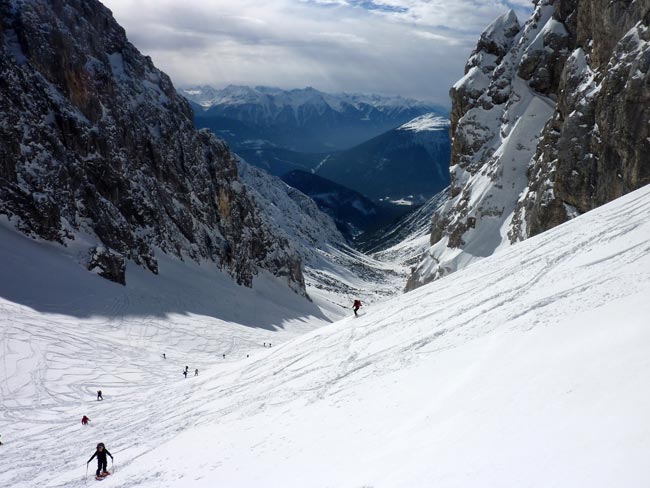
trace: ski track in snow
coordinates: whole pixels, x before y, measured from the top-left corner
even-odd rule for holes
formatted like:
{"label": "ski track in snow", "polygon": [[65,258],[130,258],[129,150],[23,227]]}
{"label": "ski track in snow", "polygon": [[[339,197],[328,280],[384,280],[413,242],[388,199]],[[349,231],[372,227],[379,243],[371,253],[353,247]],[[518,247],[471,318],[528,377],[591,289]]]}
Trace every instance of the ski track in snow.
{"label": "ski track in snow", "polygon": [[[413,292],[362,309],[362,313],[308,333],[324,321],[290,325],[274,332],[194,315],[136,316],[139,297],[125,291],[106,305],[106,312],[82,319],[64,313],[77,302],[60,305],[60,313],[45,313],[0,298],[2,373],[0,380],[3,445],[0,460],[0,485],[15,487],[85,487],[84,465],[99,440],[116,456],[116,474],[101,483],[119,487],[208,486],[537,486],[647,486],[650,480],[644,467],[650,447],[649,411],[650,397],[638,391],[650,372],[650,335],[646,322],[650,281],[650,191],[648,187]],[[84,413],[93,420],[87,428],[79,423]],[[178,293],[179,308],[192,295]],[[103,389],[105,401],[95,401],[95,390]],[[191,369],[187,380],[180,375],[186,363]],[[626,317],[620,324],[612,324],[611,317]],[[260,343],[272,341],[275,347],[263,349]],[[621,345],[628,365],[619,358]]]}

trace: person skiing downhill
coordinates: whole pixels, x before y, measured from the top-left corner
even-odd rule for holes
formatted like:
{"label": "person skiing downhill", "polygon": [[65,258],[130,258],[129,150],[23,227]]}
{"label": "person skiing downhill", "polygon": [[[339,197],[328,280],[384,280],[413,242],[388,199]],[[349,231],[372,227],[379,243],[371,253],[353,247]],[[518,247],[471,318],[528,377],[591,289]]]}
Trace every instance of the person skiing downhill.
{"label": "person skiing downhill", "polygon": [[113,461],[113,457],[109,451],[105,447],[104,443],[98,443],[95,453],[91,457],[87,462],[87,466],[96,456],[98,463],[98,467],[96,471],[96,477],[98,478],[106,476],[110,474],[107,470],[107,455],[111,457]]}
{"label": "person skiing downhill", "polygon": [[356,299],[355,301],[354,299],[353,308],[352,306],[355,316],[358,316],[357,312],[362,305],[360,301],[361,300]]}
{"label": "person skiing downhill", "polygon": [[82,425],[87,425],[90,421],[90,419],[85,415],[84,415],[81,420]]}
{"label": "person skiing downhill", "polygon": [[97,392],[97,399],[98,401],[102,401],[103,399],[102,392],[103,391],[99,390]]}

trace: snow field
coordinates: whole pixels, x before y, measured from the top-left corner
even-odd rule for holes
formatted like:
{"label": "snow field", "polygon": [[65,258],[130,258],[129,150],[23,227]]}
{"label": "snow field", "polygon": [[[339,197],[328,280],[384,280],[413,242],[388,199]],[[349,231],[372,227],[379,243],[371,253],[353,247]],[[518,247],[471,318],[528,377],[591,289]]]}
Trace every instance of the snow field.
{"label": "snow field", "polygon": [[[84,464],[86,452],[102,438],[118,460],[126,458],[115,453],[142,439],[155,443],[170,433],[163,426],[171,423],[174,431],[186,425],[169,406],[169,401],[181,401],[189,384],[201,384],[204,372],[217,364],[219,372],[246,358],[266,354],[263,342],[276,344],[326,323],[341,314],[339,309],[307,302],[266,273],[257,277],[255,290],[236,286],[228,276],[218,274],[210,264],[201,266],[163,257],[160,277],[134,266],[127,271],[127,287],[118,286],[84,270],[59,246],[32,240],[0,225],[0,407],[0,430],[5,444],[0,459],[0,486],[80,486],[81,478],[71,481],[67,469]],[[91,425],[84,429],[79,422],[84,413],[91,418]],[[96,402],[96,390],[101,389],[106,401]],[[186,364],[191,370],[187,381],[181,374]],[[123,437],[125,443],[116,443],[116,433]],[[192,377],[195,368],[199,369],[200,377]],[[145,441],[139,449],[150,446]]]}
{"label": "snow field", "polygon": [[[269,330],[237,325],[230,306],[224,309],[232,323],[214,318],[220,310],[199,314],[150,313],[142,294],[137,308],[86,315],[28,308],[2,287],[2,432],[6,442],[0,458],[0,483],[4,486],[83,486],[86,461],[95,443],[103,440],[118,462],[116,474],[101,482],[107,486],[170,487],[505,487],[646,487],[650,482],[647,460],[650,449],[650,390],[646,387],[650,371],[650,302],[650,186],[405,295],[364,308],[359,318],[349,317],[308,333],[326,320],[307,305],[302,319],[300,304],[276,295],[277,310],[263,300],[275,290],[269,284],[255,302],[281,316],[281,304],[293,313],[280,330],[272,332],[275,314],[262,315]],[[178,309],[198,309],[206,296],[178,293]],[[185,356],[163,362],[153,350],[168,342]],[[275,337],[301,336],[270,349],[252,349],[251,344]],[[89,332],[101,329],[100,366],[93,360],[96,341],[85,341]],[[229,340],[235,340],[230,359],[220,362],[213,354]],[[186,360],[192,370],[199,363],[200,377],[184,380],[180,374]],[[43,460],[41,449],[51,454],[48,472],[37,472]],[[95,403],[93,392],[101,386],[107,398]],[[152,338],[145,333],[150,323],[162,330]],[[84,412],[94,421],[85,429],[79,422]],[[152,298],[166,289],[147,290]],[[56,325],[63,333],[47,335]],[[172,337],[177,326],[185,335]],[[137,286],[123,292],[132,297]],[[4,257],[17,247],[6,246]]]}

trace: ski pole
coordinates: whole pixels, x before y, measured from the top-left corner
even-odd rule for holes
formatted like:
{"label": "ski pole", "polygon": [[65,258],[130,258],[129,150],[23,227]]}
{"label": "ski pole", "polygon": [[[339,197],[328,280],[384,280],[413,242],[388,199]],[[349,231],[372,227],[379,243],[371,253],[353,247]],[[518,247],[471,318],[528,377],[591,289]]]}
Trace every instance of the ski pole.
{"label": "ski pole", "polygon": [[86,487],[87,485],[87,480],[88,466],[88,462],[86,465],[85,483]]}

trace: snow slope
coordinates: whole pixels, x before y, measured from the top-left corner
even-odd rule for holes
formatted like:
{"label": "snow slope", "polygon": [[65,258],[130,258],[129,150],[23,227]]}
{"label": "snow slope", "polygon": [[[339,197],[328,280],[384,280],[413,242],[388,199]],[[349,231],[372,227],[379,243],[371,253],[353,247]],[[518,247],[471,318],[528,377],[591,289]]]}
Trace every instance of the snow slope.
{"label": "snow slope", "polygon": [[[116,473],[101,483],[106,487],[455,487],[647,487],[650,483],[647,461],[650,450],[650,393],[646,385],[650,372],[650,301],[650,187],[644,188],[407,294],[366,309],[359,319],[348,318],[268,350],[257,346],[271,331],[248,327],[250,342],[233,341],[226,361],[216,357],[224,348],[200,337],[220,320],[186,314],[119,315],[119,306],[79,318],[64,309],[74,310],[78,303],[61,304],[58,312],[15,302],[4,279],[0,302],[2,422],[5,445],[0,458],[0,485],[16,487],[84,487],[85,464],[95,443],[103,440],[116,458]],[[175,355],[166,362],[157,357],[162,348],[147,337],[154,330],[162,330],[157,340]],[[182,379],[179,372],[184,364],[202,369],[199,378]],[[19,251],[10,244],[2,250],[3,263]],[[95,403],[93,391],[102,386],[107,400]],[[89,428],[78,424],[83,413],[94,419]],[[47,252],[31,249],[14,261]],[[306,318],[303,327],[308,328],[317,322]],[[245,328],[230,323],[228,330]]]}
{"label": "snow slope", "polygon": [[247,187],[248,193],[256,202],[269,228],[289,242],[302,259],[306,286],[310,296],[329,302],[339,310],[339,317],[348,313],[354,299],[361,299],[365,304],[400,293],[409,271],[396,259],[377,260],[350,247],[330,216],[320,211],[314,200],[276,177],[239,159],[238,168],[240,177]]}

